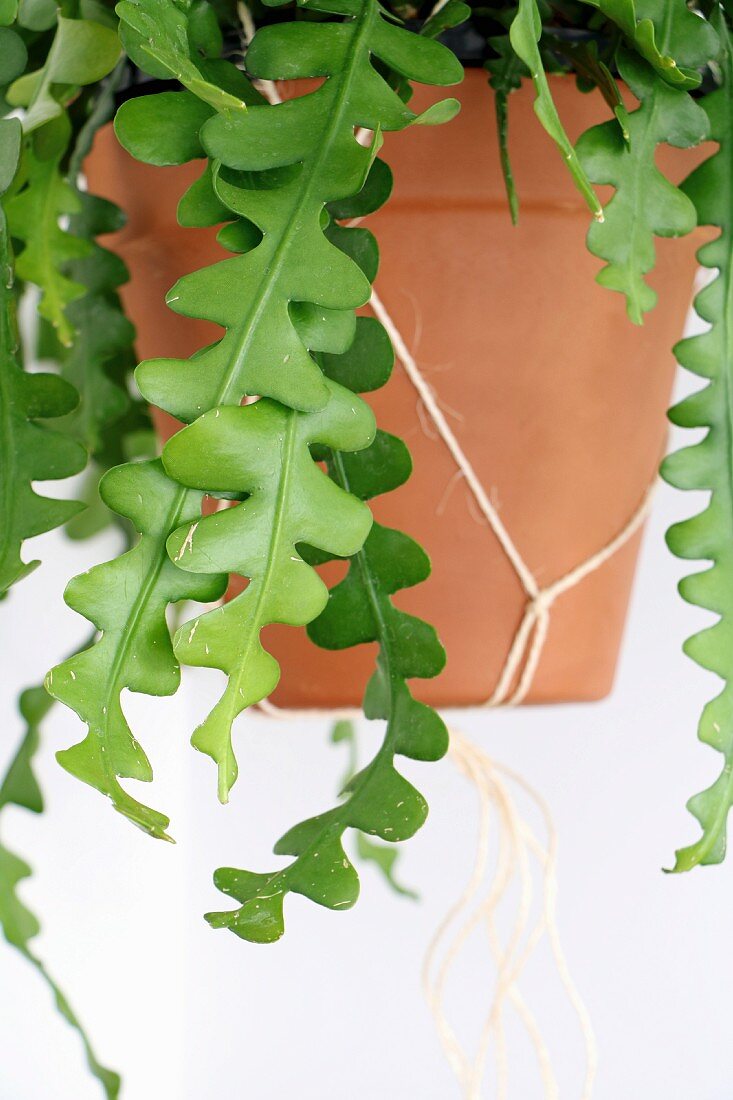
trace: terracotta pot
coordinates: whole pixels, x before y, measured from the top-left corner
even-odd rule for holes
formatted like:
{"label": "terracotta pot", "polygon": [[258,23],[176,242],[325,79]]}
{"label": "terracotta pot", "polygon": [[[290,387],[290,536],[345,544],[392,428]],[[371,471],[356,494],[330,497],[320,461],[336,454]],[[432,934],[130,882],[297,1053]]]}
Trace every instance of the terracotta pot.
{"label": "terracotta pot", "polygon": [[[377,290],[409,344],[525,561],[544,585],[604,547],[633,514],[654,476],[665,441],[665,416],[675,368],[670,349],[681,334],[693,278],[695,239],[658,242],[658,267],[651,279],[660,301],[642,329],[627,321],[623,299],[593,282],[600,263],[584,249],[588,215],[559,157],[534,118],[530,87],[511,97],[511,153],[522,205],[519,228],[510,224],[497,153],[493,105],[483,72],[472,70],[458,93],[464,107],[455,122],[440,128],[419,127],[386,138],[383,154],[395,172],[395,194],[387,207],[368,221],[382,248]],[[435,623],[448,652],[448,665],[439,679],[419,684],[419,697],[440,706],[482,703],[492,693],[525,608],[525,593],[494,535],[480,519],[445,445],[423,424],[415,392],[398,365],[389,385],[373,399],[380,425],[409,442],[415,473],[407,485],[373,503],[378,521],[401,528],[422,542],[433,560],[433,575],[424,585],[398,595],[400,606]],[[188,355],[212,339],[212,325],[179,318],[164,307],[163,295],[180,275],[221,257],[213,232],[178,228],[175,219],[176,199],[201,171],[200,164],[162,169],[137,164],[118,147],[110,129],[100,135],[89,165],[90,187],[125,207],[129,221],[114,243],[132,270],[124,300],[137,327],[140,356]],[[558,600],[552,612],[550,632],[528,699],[533,702],[599,699],[611,689],[638,549],[638,535],[597,572]],[[358,703],[373,666],[373,645],[339,653],[323,653],[293,628],[269,627],[264,638],[284,667],[275,701],[282,706],[334,706]],[[580,95],[570,79],[554,78],[552,90],[572,139],[608,114],[600,96]],[[678,180],[690,168],[691,154],[676,162],[666,148],[665,170]],[[421,89],[416,99],[421,109],[437,96]]]}

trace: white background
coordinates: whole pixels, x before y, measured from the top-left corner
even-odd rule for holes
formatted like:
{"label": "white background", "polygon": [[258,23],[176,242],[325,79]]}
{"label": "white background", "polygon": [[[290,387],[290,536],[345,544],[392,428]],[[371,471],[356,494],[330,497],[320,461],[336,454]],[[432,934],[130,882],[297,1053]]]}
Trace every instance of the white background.
{"label": "white background", "polygon": [[[221,863],[266,870],[274,865],[269,846],[287,825],[329,805],[344,765],[343,752],[328,745],[323,722],[276,724],[260,719],[242,719],[237,736],[242,775],[229,808],[217,806],[211,762],[189,750],[188,737],[214,683],[194,673],[175,700],[131,699],[133,721],[156,769],[156,782],[142,796],[172,815],[176,847],[150,841],[56,765],[53,752],[80,738],[79,723],[59,708],[48,723],[37,767],[49,811],[39,819],[13,807],[3,822],[4,842],[33,862],[37,872],[22,892],[44,921],[36,947],[88,1024],[103,1060],[124,1072],[126,1100],[377,1100],[451,1100],[460,1094],[438,1044],[419,986],[420,961],[433,929],[469,875],[475,844],[475,795],[450,763],[409,767],[432,807],[427,827],[406,847],[400,874],[423,895],[419,905],[390,895],[371,867],[362,872],[362,899],[350,913],[329,913],[297,897],[287,902],[287,937],[273,947],[255,947],[207,927],[200,914],[219,903],[210,872]],[[702,502],[662,488],[646,537],[616,689],[604,704],[461,715],[460,726],[497,759],[510,764],[542,791],[554,813],[560,836],[560,926],[570,966],[589,1007],[599,1040],[600,1060],[594,1100],[728,1100],[733,1095],[732,982],[733,867],[707,868],[684,877],[664,876],[675,848],[698,836],[683,802],[714,779],[721,758],[695,741],[697,715],[717,684],[682,656],[680,642],[707,620],[676,597],[674,584],[684,570],[663,547],[663,529]],[[77,547],[56,532],[35,541],[44,565],[2,606],[1,764],[20,731],[14,696],[83,638],[87,626],[64,606],[61,596],[66,578],[114,551],[111,536]],[[53,1011],[49,994],[28,965],[3,944],[0,953],[0,1097],[4,1100],[84,1100],[101,1095],[86,1071],[78,1039]],[[522,986],[550,1041],[562,1100],[581,1100],[582,1044],[547,957],[540,952]],[[473,1039],[490,995],[492,972],[483,941],[477,936],[450,989],[449,1004],[465,1038]],[[509,1013],[507,1027],[511,1072],[508,1100],[539,1100],[543,1095],[530,1049]]]}

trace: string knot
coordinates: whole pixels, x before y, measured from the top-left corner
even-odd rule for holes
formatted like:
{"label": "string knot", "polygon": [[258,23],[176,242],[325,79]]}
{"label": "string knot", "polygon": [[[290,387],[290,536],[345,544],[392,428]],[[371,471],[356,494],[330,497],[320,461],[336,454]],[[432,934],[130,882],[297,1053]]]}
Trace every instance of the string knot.
{"label": "string knot", "polygon": [[528,604],[533,611],[537,619],[545,617],[550,611],[556,599],[557,593],[550,588],[538,590],[530,599]]}

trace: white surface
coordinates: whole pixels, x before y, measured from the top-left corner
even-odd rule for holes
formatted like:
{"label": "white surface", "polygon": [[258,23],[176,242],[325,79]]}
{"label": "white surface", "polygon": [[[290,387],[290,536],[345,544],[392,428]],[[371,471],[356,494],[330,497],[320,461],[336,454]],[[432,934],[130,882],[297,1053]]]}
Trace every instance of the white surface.
{"label": "white surface", "polygon": [[[125,1073],[125,1100],[449,1100],[460,1095],[438,1046],[419,988],[419,967],[430,933],[469,875],[475,826],[473,794],[449,763],[409,767],[431,804],[430,822],[406,847],[400,874],[424,896],[420,905],[392,897],[369,868],[362,873],[362,898],[354,911],[332,914],[296,897],[287,903],[288,934],[277,946],[255,948],[205,926],[200,913],[219,904],[209,876],[216,865],[272,868],[271,844],[288,824],[329,805],[345,762],[341,751],[328,746],[324,723],[274,724],[253,718],[239,723],[241,778],[229,808],[216,805],[212,764],[186,745],[213,681],[194,674],[175,701],[132,698],[134,722],[159,777],[142,795],[172,815],[176,847],[150,841],[55,765],[53,753],[79,737],[79,723],[59,708],[49,723],[37,766],[49,813],[39,818],[13,808],[7,816],[3,839],[38,870],[22,893],[43,919],[44,931],[35,944],[93,1033],[101,1058]],[[647,533],[616,690],[605,704],[462,716],[461,727],[538,787],[552,807],[560,833],[560,924],[570,965],[592,1013],[601,1049],[595,1100],[725,1100],[733,1094],[730,925],[733,914],[733,869],[730,865],[677,878],[661,874],[675,848],[697,836],[697,826],[683,808],[688,796],[712,781],[721,758],[695,741],[697,715],[717,685],[682,656],[679,644],[706,619],[676,598],[674,586],[683,569],[663,548],[664,527],[695,508],[694,499],[662,489]],[[0,1097],[4,1100],[92,1100],[100,1092],[85,1070],[78,1040],[54,1012],[46,989],[26,964],[2,943],[0,966]],[[36,541],[44,564],[1,609],[3,757],[19,730],[13,698],[85,635],[85,626],[61,602],[64,579],[111,553],[111,538],[81,548],[54,533]],[[578,1032],[543,955],[529,970],[523,991],[548,1030],[564,1100],[579,1100],[581,1072]],[[449,1000],[470,1035],[490,990],[490,969],[479,941],[468,963],[461,966]],[[538,1100],[542,1095],[528,1046],[510,1022],[512,1074],[508,1100]]]}

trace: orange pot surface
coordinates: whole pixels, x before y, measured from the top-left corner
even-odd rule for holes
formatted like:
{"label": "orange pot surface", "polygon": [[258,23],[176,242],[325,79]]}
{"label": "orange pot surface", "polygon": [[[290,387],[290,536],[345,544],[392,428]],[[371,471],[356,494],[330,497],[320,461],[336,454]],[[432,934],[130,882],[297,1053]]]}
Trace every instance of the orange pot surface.
{"label": "orange pot surface", "polygon": [[[520,226],[510,223],[499,164],[492,96],[483,73],[471,69],[458,93],[463,111],[450,125],[387,135],[382,154],[395,172],[392,202],[367,221],[381,245],[377,290],[428,380],[519,550],[541,585],[547,584],[599,550],[627,524],[653,478],[665,442],[667,408],[675,367],[670,348],[681,334],[694,275],[696,238],[658,242],[658,266],[651,279],[660,301],[641,329],[627,321],[623,296],[601,289],[593,280],[601,264],[584,249],[589,216],[558,154],[534,116],[529,86],[510,97],[510,148],[521,203]],[[439,706],[481,704],[495,687],[527,602],[514,570],[456,474],[455,463],[420,411],[416,393],[398,364],[391,381],[372,401],[380,426],[406,439],[413,455],[415,471],[407,485],[373,502],[376,519],[413,535],[429,552],[434,570],[427,583],[396,596],[399,606],[434,623],[448,651],[447,668],[436,680],[415,685],[419,697]],[[181,275],[222,257],[211,230],[180,229],[175,222],[176,200],[201,172],[200,162],[176,168],[154,168],[132,161],[106,128],[87,166],[91,189],[116,201],[128,212],[128,225],[112,242],[131,268],[131,281],[122,294],[137,328],[140,357],[189,355],[216,336],[213,325],[176,316],[164,305],[164,294]],[[599,699],[612,685],[639,544],[637,535],[605,565],[554,604],[549,634],[527,701],[540,702]],[[374,664],[374,645],[332,654],[316,649],[301,630],[272,625],[262,635],[284,670],[274,701],[284,707],[330,707],[358,704]],[[600,95],[581,95],[569,78],[553,78],[552,90],[571,139],[609,115]],[[698,150],[683,155],[664,149],[659,162],[678,180],[702,157]],[[439,96],[422,88],[415,97],[420,110]]]}

